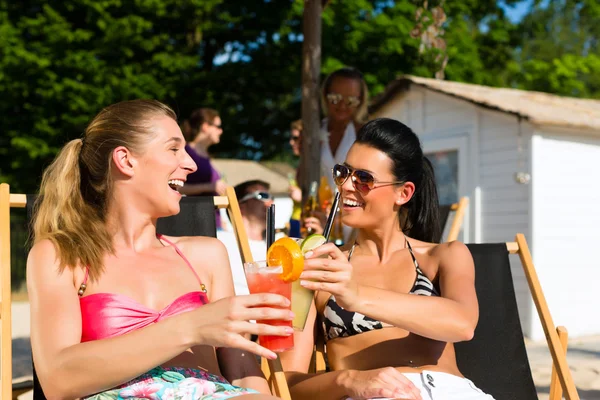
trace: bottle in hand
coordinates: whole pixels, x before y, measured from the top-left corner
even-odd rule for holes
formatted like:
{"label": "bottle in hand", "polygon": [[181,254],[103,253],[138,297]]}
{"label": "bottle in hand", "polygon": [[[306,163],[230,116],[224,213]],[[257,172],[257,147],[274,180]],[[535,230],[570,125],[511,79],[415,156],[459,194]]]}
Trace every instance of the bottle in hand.
{"label": "bottle in hand", "polygon": [[[318,207],[317,196],[317,190],[318,184],[316,181],[312,181],[310,187],[309,195],[304,205],[302,212],[302,218],[303,220],[309,217],[314,217],[316,211]],[[306,237],[307,236],[313,234],[314,232],[312,228],[305,228],[303,225],[302,230],[302,236]]]}

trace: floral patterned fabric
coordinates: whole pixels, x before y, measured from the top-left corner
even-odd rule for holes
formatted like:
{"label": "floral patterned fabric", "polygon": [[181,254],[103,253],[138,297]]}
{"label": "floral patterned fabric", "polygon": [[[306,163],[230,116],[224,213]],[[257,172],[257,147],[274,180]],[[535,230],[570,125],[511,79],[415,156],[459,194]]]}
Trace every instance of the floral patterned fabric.
{"label": "floral patterned fabric", "polygon": [[228,399],[247,394],[257,394],[256,390],[240,388],[232,385],[222,377],[201,370],[172,367],[166,368],[158,367],[116,388],[89,396],[84,399],[97,400],[151,399],[156,400],[199,400]]}

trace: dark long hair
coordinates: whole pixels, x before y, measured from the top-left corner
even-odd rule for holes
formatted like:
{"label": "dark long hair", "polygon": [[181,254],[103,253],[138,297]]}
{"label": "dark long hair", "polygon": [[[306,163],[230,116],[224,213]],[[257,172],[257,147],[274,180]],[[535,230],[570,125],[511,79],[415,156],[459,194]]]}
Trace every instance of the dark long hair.
{"label": "dark long hair", "polygon": [[195,110],[191,113],[189,118],[183,121],[181,129],[185,139],[188,142],[193,142],[200,132],[204,123],[208,123],[209,124],[213,123],[216,118],[219,117],[219,113],[215,110],[211,108],[200,108]]}
{"label": "dark long hair", "polygon": [[367,145],[385,153],[393,161],[393,168],[392,172],[398,181],[415,183],[415,191],[411,199],[399,211],[400,226],[403,232],[416,239],[428,242],[439,242],[441,235],[441,229],[439,219],[439,204],[433,168],[429,160],[424,156],[419,138],[409,127],[396,120],[385,118],[377,118],[364,125],[358,132],[356,143]]}

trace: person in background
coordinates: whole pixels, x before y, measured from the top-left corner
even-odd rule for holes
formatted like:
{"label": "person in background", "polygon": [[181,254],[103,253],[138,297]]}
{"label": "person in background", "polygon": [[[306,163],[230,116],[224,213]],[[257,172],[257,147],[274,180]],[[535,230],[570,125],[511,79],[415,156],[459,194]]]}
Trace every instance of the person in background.
{"label": "person in background", "polygon": [[[350,148],[356,139],[356,133],[366,121],[368,116],[368,88],[362,73],[358,69],[351,67],[344,67],[333,72],[324,80],[321,90],[321,106],[325,117],[322,121],[321,130],[321,176],[326,178],[331,189],[336,187],[331,174],[334,165],[343,163]],[[310,217],[303,220],[302,224],[307,228],[311,228],[315,233],[322,233],[325,218]],[[344,225],[342,234],[347,242],[352,235],[352,229]]]}
{"label": "person in background", "polygon": [[335,164],[343,163],[350,148],[356,139],[356,133],[366,121],[368,116],[368,88],[362,73],[357,68],[346,67],[337,70],[330,74],[323,82],[321,93],[321,105],[325,117],[322,121],[321,134],[321,176],[326,176],[329,181],[329,186],[334,189],[335,183],[331,175],[331,170]]}
{"label": "person in background", "polygon": [[[298,184],[298,171],[295,178],[290,178],[290,185],[288,190],[293,203],[293,209],[289,224],[288,236],[293,237],[302,237],[301,231],[302,225],[305,229],[309,229],[314,233],[322,234],[326,215],[322,210],[317,210],[314,216],[302,218],[302,192]],[[302,120],[297,120],[291,123],[290,130],[290,145],[295,156],[300,157],[302,142],[302,133],[303,129]]]}
{"label": "person in background", "polygon": [[[266,229],[266,218],[267,210],[273,202],[273,198],[269,191],[270,189],[270,184],[261,180],[251,180],[240,183],[234,187],[239,204],[244,226],[248,236],[251,251],[254,260],[265,260],[267,250],[265,237]],[[237,295],[249,294],[246,280],[239,248],[237,241],[233,232],[221,230],[217,232],[217,238],[224,243],[228,251],[234,283],[234,288]]]}
{"label": "person in background", "polygon": [[[187,143],[185,149],[197,165],[197,170],[193,173],[189,175],[183,187],[179,189],[180,193],[190,196],[207,195],[225,195],[227,186],[217,170],[212,165],[208,151],[209,147],[220,142],[220,138],[223,132],[221,118],[216,110],[208,108],[200,108],[193,111],[189,117],[182,123],[182,130]],[[221,220],[220,213],[217,211],[217,229],[221,228]]]}

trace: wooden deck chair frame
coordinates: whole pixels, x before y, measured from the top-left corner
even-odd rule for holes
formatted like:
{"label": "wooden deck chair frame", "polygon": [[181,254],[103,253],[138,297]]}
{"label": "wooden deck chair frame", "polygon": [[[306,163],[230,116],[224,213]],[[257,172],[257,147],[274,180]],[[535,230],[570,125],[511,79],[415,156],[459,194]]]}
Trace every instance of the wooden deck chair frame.
{"label": "wooden deck chair frame", "polygon": [[[215,197],[215,205],[219,208],[226,208],[233,228],[240,252],[242,263],[254,261],[252,255],[247,234],[244,227],[241,213],[235,191],[232,187],[227,187],[227,196]],[[273,394],[285,400],[291,400],[289,390],[280,359],[272,360],[261,358],[261,368],[270,385]]]}
{"label": "wooden deck chair frame", "polygon": [[[555,327],[548,305],[544,296],[528,245],[524,235],[519,233],[516,237],[515,242],[506,242],[508,253],[519,255],[536,309],[541,322],[552,359],[552,370],[549,400],[560,400],[564,397],[568,400],[580,400],[566,359],[568,335],[567,330],[564,326]],[[321,335],[317,335],[318,340],[316,344],[316,373],[325,371],[325,365],[324,343]]]}
{"label": "wooden deck chair frame", "polygon": [[459,234],[464,221],[464,217],[469,203],[468,197],[461,197],[458,202],[451,205],[450,210],[454,212],[454,216],[451,223],[448,233],[447,241],[450,242],[458,239]]}
{"label": "wooden deck chair frame", "polygon": [[[26,208],[27,199],[25,194],[11,194],[9,184],[0,184],[0,296],[0,330],[1,334],[0,343],[0,398],[11,399],[31,389],[29,388],[13,392],[12,381],[12,335],[11,316],[10,233],[10,208]],[[219,209],[226,209],[231,222],[243,262],[252,262],[252,256],[239,205],[235,192],[232,187],[228,187],[226,196],[214,196],[215,207]],[[273,394],[278,396],[285,400],[291,399],[280,360],[276,359],[263,364],[263,371],[268,378]]]}
{"label": "wooden deck chair frame", "polygon": [[0,398],[5,399],[13,399],[33,388],[33,380],[28,378],[18,382],[13,382],[12,377],[12,317],[11,306],[12,302],[11,269],[10,219],[10,208],[24,208],[26,205],[26,195],[20,195],[10,194],[10,188],[8,184],[0,184],[0,305]]}

